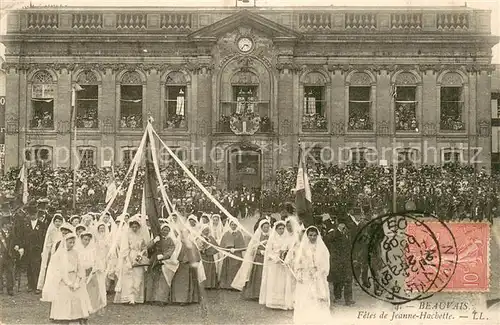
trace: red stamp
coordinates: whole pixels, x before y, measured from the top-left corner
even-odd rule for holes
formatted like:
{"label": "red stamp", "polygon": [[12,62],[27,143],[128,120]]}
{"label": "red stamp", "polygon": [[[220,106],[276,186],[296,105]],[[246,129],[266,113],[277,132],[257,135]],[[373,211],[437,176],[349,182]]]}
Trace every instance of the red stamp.
{"label": "red stamp", "polygon": [[[416,254],[414,249],[408,249],[406,255],[407,259],[414,260],[420,255],[422,259],[426,258],[425,271],[413,276],[412,282],[418,277],[423,283],[426,275],[428,283],[432,281],[429,292],[441,291],[434,284],[444,280],[442,292],[483,292],[488,290],[489,282],[489,223],[445,223],[448,229],[438,222],[425,222],[426,229],[417,227],[414,223],[409,223],[406,231],[408,235],[415,238],[421,250],[424,246],[425,253]],[[407,285],[410,280],[407,276]],[[432,232],[433,236],[429,236]]]}

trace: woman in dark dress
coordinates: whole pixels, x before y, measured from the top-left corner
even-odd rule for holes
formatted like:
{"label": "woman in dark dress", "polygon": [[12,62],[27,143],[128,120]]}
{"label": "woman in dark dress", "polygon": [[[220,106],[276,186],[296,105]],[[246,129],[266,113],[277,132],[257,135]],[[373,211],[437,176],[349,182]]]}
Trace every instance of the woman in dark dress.
{"label": "woman in dark dress", "polygon": [[[220,247],[225,249],[231,254],[237,257],[242,258],[242,253],[246,246],[242,232],[238,229],[238,225],[233,221],[229,221],[229,228],[222,237]],[[221,269],[220,282],[219,284],[221,289],[233,289],[231,285],[242,263],[241,260],[233,258],[227,254],[223,262]]]}
{"label": "woman in dark dress", "polygon": [[[204,285],[206,289],[216,289],[218,286],[218,275],[216,269],[216,265],[214,259],[214,255],[218,253],[216,247],[218,246],[216,241],[214,237],[210,234],[210,228],[207,224],[201,227],[201,235],[203,239],[198,241],[198,245],[200,252],[202,261],[205,272],[206,278]],[[206,243],[210,243],[210,245]]]}
{"label": "woman in dark dress", "polygon": [[165,224],[161,226],[161,232],[160,236],[155,238],[148,246],[148,253],[151,263],[145,275],[145,284],[146,290],[145,301],[150,302],[164,304],[169,303],[170,293],[170,288],[172,280],[172,276],[169,276],[168,270],[163,270],[168,267],[169,260],[173,257],[176,246],[173,239],[171,237],[171,230],[169,225]]}

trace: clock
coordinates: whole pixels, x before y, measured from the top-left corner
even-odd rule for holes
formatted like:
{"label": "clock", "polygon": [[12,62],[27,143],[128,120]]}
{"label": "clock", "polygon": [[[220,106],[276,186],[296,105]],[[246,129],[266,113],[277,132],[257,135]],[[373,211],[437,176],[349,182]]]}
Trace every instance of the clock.
{"label": "clock", "polygon": [[251,38],[245,37],[243,37],[239,39],[237,43],[239,50],[246,53],[251,51],[253,47],[253,42]]}

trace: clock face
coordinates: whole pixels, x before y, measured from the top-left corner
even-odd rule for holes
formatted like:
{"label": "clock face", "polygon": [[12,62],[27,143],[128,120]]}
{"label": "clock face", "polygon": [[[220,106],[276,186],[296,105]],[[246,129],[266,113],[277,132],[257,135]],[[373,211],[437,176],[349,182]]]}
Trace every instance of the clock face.
{"label": "clock face", "polygon": [[250,38],[246,37],[244,37],[239,39],[237,44],[240,51],[245,52],[250,52],[253,47],[253,42]]}

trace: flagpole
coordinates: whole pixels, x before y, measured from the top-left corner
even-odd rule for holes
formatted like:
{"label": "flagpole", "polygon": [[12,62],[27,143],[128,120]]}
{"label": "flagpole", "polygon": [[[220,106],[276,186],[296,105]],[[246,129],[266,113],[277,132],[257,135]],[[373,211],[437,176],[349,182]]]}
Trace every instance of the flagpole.
{"label": "flagpole", "polygon": [[396,138],[396,115],[395,117],[396,110],[396,106],[395,102],[397,95],[397,87],[394,83],[392,93],[393,127],[393,163],[393,213],[397,213],[397,159]]}
{"label": "flagpole", "polygon": [[76,144],[77,138],[77,133],[75,113],[76,108],[74,104],[73,107],[72,114],[72,118],[71,122],[74,134],[74,138],[73,143],[72,150],[75,155],[73,173],[73,201],[72,205],[74,212],[76,209],[76,192],[77,194],[76,188],[77,174],[76,176],[77,171],[77,167],[78,163],[77,154],[76,150],[77,150]]}

